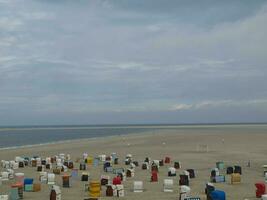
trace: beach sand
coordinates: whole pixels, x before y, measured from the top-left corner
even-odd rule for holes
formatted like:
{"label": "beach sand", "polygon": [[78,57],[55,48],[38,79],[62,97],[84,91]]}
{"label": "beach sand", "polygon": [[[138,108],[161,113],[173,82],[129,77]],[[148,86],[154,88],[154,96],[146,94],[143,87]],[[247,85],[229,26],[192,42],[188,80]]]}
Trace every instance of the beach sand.
{"label": "beach sand", "polygon": [[[133,160],[137,160],[141,164],[145,157],[149,157],[152,159],[162,159],[166,156],[170,156],[172,161],[180,161],[182,164],[182,169],[178,170],[177,175],[185,169],[191,168],[195,170],[196,178],[190,180],[191,195],[201,197],[201,199],[206,199],[204,191],[205,187],[205,183],[209,181],[210,173],[210,169],[216,167],[215,163],[223,160],[226,166],[231,166],[238,165],[242,166],[242,177],[241,184],[235,185],[230,185],[230,176],[226,176],[226,183],[215,183],[216,189],[225,191],[228,200],[232,200],[255,199],[255,182],[264,180],[262,165],[267,163],[267,147],[266,143],[267,139],[266,128],[260,128],[246,127],[242,129],[228,128],[230,129],[203,129],[193,128],[186,130],[165,130],[163,129],[147,133],[123,136],[116,136],[101,138],[77,140],[63,143],[7,150],[0,150],[0,159],[9,160],[14,159],[15,156],[32,156],[37,155],[42,157],[58,155],[60,153],[70,154],[73,161],[82,157],[83,152],[87,152],[90,156],[96,156],[100,154],[110,155],[112,152],[116,152],[119,157],[119,166],[126,167],[124,164],[124,159],[127,153],[133,154]],[[179,193],[179,176],[174,177],[174,193],[163,193],[163,179],[167,178],[168,167],[173,166],[173,163],[159,168],[159,181],[150,183],[150,170],[142,170],[140,166],[135,169],[135,177],[129,178],[123,183],[125,188],[125,197],[121,199],[178,199]],[[80,179],[72,181],[72,188],[62,188],[62,200],[76,200],[83,199],[88,196],[88,192],[84,192],[84,184]],[[24,199],[37,199],[42,200],[49,199],[50,190],[48,185],[42,183],[42,188],[41,192],[24,192]],[[35,168],[29,167],[16,169],[16,172],[25,172],[25,177],[32,178],[38,183],[38,173]],[[99,179],[101,174],[108,174],[103,171],[102,164],[97,167],[89,167],[87,171],[90,172],[92,179]],[[145,191],[142,193],[133,193],[133,180],[143,180]],[[8,192],[12,181],[4,182],[0,189],[0,193],[4,194]],[[209,148],[209,152],[198,152],[196,147],[200,144],[207,144]],[[105,187],[103,187],[101,199],[117,199],[117,198],[105,197]],[[62,186],[61,176],[57,175],[57,185]],[[246,166],[249,159],[251,163],[251,167]],[[75,167],[79,168],[79,163],[75,163]],[[225,169],[221,173],[225,174]],[[109,174],[112,178],[114,174]],[[83,171],[79,171],[79,176],[82,172]]]}

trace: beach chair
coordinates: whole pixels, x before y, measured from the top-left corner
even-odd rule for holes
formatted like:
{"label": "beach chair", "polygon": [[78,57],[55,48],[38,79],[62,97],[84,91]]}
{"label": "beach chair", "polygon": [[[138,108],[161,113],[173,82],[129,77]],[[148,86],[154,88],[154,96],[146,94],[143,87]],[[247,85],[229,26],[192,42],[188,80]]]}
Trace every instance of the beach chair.
{"label": "beach chair", "polygon": [[255,182],[256,192],[256,196],[257,198],[261,198],[262,195],[266,193],[266,190],[265,183],[261,182],[257,182],[256,184]]}
{"label": "beach chair", "polygon": [[134,181],[133,184],[133,191],[136,192],[143,192],[144,188],[143,187],[143,181]]}
{"label": "beach chair", "polygon": [[60,187],[56,185],[52,185],[50,195],[50,200],[61,200],[61,192]]}
{"label": "beach chair", "polygon": [[163,187],[163,191],[166,192],[173,192],[173,180],[171,179],[164,179]]}
{"label": "beach chair", "polygon": [[118,158],[114,158],[114,164],[116,165],[120,164],[119,163],[118,159],[119,160]]}
{"label": "beach chair", "polygon": [[37,192],[41,191],[41,184],[39,183],[34,183],[33,186],[33,192]]}
{"label": "beach chair", "polygon": [[25,178],[24,181],[24,191],[27,192],[32,192],[33,190],[33,179],[31,178]]}
{"label": "beach chair", "polygon": [[152,171],[151,176],[151,182],[157,182],[158,180],[158,175],[157,171]]}
{"label": "beach chair", "polygon": [[164,159],[165,164],[170,164],[171,160],[170,157],[165,157],[165,161]]}
{"label": "beach chair", "polygon": [[238,173],[234,173],[232,174],[231,175],[231,184],[240,184],[241,182],[241,175]]}
{"label": "beach chair", "polygon": [[118,177],[114,177],[112,182],[114,186],[115,185],[120,185],[122,180],[120,176],[116,176]]}
{"label": "beach chair", "polygon": [[194,169],[188,169],[186,170],[190,173],[189,174],[190,179],[195,178],[195,173]]}
{"label": "beach chair", "polygon": [[80,165],[79,169],[82,170],[86,170],[86,164],[84,163],[80,163]]}
{"label": "beach chair", "polygon": [[24,173],[18,172],[19,173],[15,173],[15,178],[17,183],[24,183]]}
{"label": "beach chair", "polygon": [[37,171],[40,172],[44,171],[44,167],[45,169],[44,165],[41,165],[37,166]]}
{"label": "beach chair", "polygon": [[224,169],[224,162],[220,161],[218,162],[216,162],[216,168],[218,168],[220,170]]}
{"label": "beach chair", "polygon": [[261,200],[267,200],[267,194],[263,194],[261,197]]}
{"label": "beach chair", "polygon": [[[12,187],[11,185],[10,194],[10,199],[13,200],[19,200],[20,198],[18,192],[18,187]],[[6,199],[8,200],[8,198]]]}
{"label": "beach chair", "polygon": [[13,179],[14,177],[14,170],[12,169],[6,169],[8,173],[8,179]]}
{"label": "beach chair", "polygon": [[151,162],[151,158],[147,157],[146,157],[144,161],[146,163],[150,164]]}
{"label": "beach chair", "polygon": [[127,169],[126,173],[126,177],[134,177],[134,169]]}
{"label": "beach chair", "polygon": [[159,166],[164,166],[164,162],[163,159],[159,161]]}
{"label": "beach chair", "polygon": [[132,162],[135,166],[136,167],[140,166],[139,165],[138,161],[134,161]]}
{"label": "beach chair", "polygon": [[211,177],[219,176],[220,175],[219,170],[218,168],[213,168],[211,171]]}
{"label": "beach chair", "polygon": [[109,184],[107,185],[106,186],[106,196],[117,196],[117,187],[115,185]]}
{"label": "beach chair", "polygon": [[18,197],[19,197],[18,199],[23,199],[23,183],[14,183],[16,184],[12,184],[11,187],[11,198],[14,194],[14,198],[12,199],[16,199]]}
{"label": "beach chair", "polygon": [[11,168],[15,170],[19,168],[19,166],[18,162],[11,161]]}
{"label": "beach chair", "polygon": [[190,194],[191,189],[190,188],[190,187],[183,185],[179,187],[181,188],[180,189],[179,200],[184,200],[188,198]]}
{"label": "beach chair", "polygon": [[189,186],[189,178],[188,177],[190,176],[181,174],[180,177],[179,184],[180,186],[183,185]]}
{"label": "beach chair", "polygon": [[62,184],[63,188],[67,188],[71,187],[70,179],[70,175],[65,174],[65,175],[62,176]]}
{"label": "beach chair", "polygon": [[5,171],[3,172],[1,172],[2,181],[8,181],[9,179],[9,173]]}
{"label": "beach chair", "polygon": [[234,166],[234,173],[240,173],[238,174],[242,175],[242,170],[241,166]]}
{"label": "beach chair", "polygon": [[228,168],[227,166],[226,173],[227,174],[229,174],[227,175],[234,173],[234,171],[233,167],[229,166]]}
{"label": "beach chair", "polygon": [[53,173],[48,173],[47,176],[47,184],[50,185],[54,185],[55,183],[55,174]]}
{"label": "beach chair", "polygon": [[101,182],[102,187],[103,186],[109,184],[110,176],[105,175],[101,175],[101,180],[100,178]]}
{"label": "beach chair", "polygon": [[158,173],[158,170],[159,166],[157,164],[153,163],[152,163],[151,167],[151,171],[157,171]]}
{"label": "beach chair", "polygon": [[71,173],[71,177],[73,180],[77,180],[78,178],[78,169],[72,169]]}
{"label": "beach chair", "polygon": [[120,185],[116,185],[117,193],[117,197],[124,197],[125,193],[124,195],[124,187],[121,183]]}
{"label": "beach chair", "polygon": [[89,180],[89,173],[85,172],[83,172],[81,177],[81,181],[86,182],[90,181]]}
{"label": "beach chair", "polygon": [[169,177],[176,176],[176,169],[173,167],[169,167],[168,170],[168,175]]}
{"label": "beach chair", "polygon": [[9,196],[10,195],[0,195],[0,200],[8,200]]}
{"label": "beach chair", "polygon": [[210,193],[215,190],[215,188],[213,184],[208,182],[209,183],[206,183],[205,193],[207,198],[207,200],[211,200],[211,198]]}
{"label": "beach chair", "polygon": [[212,200],[226,200],[226,196],[224,191],[216,190],[215,190],[210,193],[211,199]]}
{"label": "beach chair", "polygon": [[174,168],[176,169],[180,169],[181,167],[181,163],[177,161],[175,162],[174,163]]}
{"label": "beach chair", "polygon": [[123,172],[119,172],[117,175],[121,178],[122,181],[126,181],[126,174],[123,170]]}
{"label": "beach chair", "polygon": [[149,163],[148,162],[144,162],[142,165],[142,169],[144,170],[148,170],[149,168]]}
{"label": "beach chair", "polygon": [[89,197],[94,197],[92,198],[100,197],[101,183],[98,181],[92,181],[90,182],[89,191]]}
{"label": "beach chair", "polygon": [[47,183],[48,179],[47,181],[48,177],[48,173],[46,172],[39,172],[39,181],[42,183]]}

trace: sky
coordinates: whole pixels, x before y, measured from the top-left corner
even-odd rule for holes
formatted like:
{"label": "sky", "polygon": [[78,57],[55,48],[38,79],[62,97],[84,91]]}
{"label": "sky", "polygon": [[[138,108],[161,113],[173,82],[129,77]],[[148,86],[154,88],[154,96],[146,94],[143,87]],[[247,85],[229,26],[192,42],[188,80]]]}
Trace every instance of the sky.
{"label": "sky", "polygon": [[205,0],[200,1],[188,0],[82,0],[0,0],[0,125],[41,125],[74,124],[130,124],[163,123],[227,123],[250,122],[267,122],[267,0],[227,0],[223,1]]}

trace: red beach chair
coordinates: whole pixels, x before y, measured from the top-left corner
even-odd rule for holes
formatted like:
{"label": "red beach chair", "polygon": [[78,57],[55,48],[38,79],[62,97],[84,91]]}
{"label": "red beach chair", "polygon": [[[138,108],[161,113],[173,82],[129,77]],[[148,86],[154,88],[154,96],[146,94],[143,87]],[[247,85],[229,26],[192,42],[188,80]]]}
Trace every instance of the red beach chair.
{"label": "red beach chair", "polygon": [[261,198],[262,195],[265,194],[266,190],[265,183],[261,182],[257,182],[256,184],[255,182],[256,189],[257,187],[256,192],[256,196],[257,198]]}

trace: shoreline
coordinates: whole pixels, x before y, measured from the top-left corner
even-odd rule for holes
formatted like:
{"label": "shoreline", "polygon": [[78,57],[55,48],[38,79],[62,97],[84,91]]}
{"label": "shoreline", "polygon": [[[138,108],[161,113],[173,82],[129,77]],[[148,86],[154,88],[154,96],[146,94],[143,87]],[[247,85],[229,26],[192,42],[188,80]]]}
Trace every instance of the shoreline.
{"label": "shoreline", "polygon": [[[229,125],[231,124],[227,124],[223,125],[195,125],[191,126],[185,125],[178,126],[174,125],[175,126],[166,125],[168,126],[162,125],[157,126],[159,127],[151,126],[145,126],[144,129],[148,129],[140,132],[131,132],[123,134],[106,135],[108,136],[102,135],[84,138],[79,138],[53,141],[49,142],[41,143],[28,144],[15,146],[0,147],[0,151],[16,149],[22,149],[35,147],[42,146],[47,146],[51,145],[69,143],[83,141],[98,140],[96,139],[104,138],[109,139],[115,137],[121,136],[125,137],[129,137],[130,135],[134,137],[138,135],[144,134],[145,135],[150,134],[154,134],[163,131],[168,131],[172,132],[177,131],[176,135],[177,134],[182,134],[178,131],[187,131],[204,128],[213,129],[211,128],[218,129],[218,130],[222,128],[235,130],[236,129],[241,129],[247,127],[252,129],[258,127],[260,128],[265,127],[267,128],[267,124],[247,124],[239,125],[235,124]],[[111,129],[109,128],[123,129],[132,128],[129,126],[125,127],[93,127],[89,128],[85,127],[55,128],[46,128],[44,129],[40,128],[36,128],[26,129],[29,130],[64,130],[95,129]],[[213,134],[215,135],[221,133],[216,133],[216,129]],[[227,134],[231,132],[231,131],[227,132],[222,133]],[[197,134],[206,134],[201,132],[200,132]],[[144,128],[142,127],[132,127],[135,128]],[[2,131],[0,127],[0,135],[3,130]],[[244,133],[240,133],[238,134],[242,134]],[[23,131],[25,130],[24,128]],[[16,130],[19,131],[21,130]]]}

